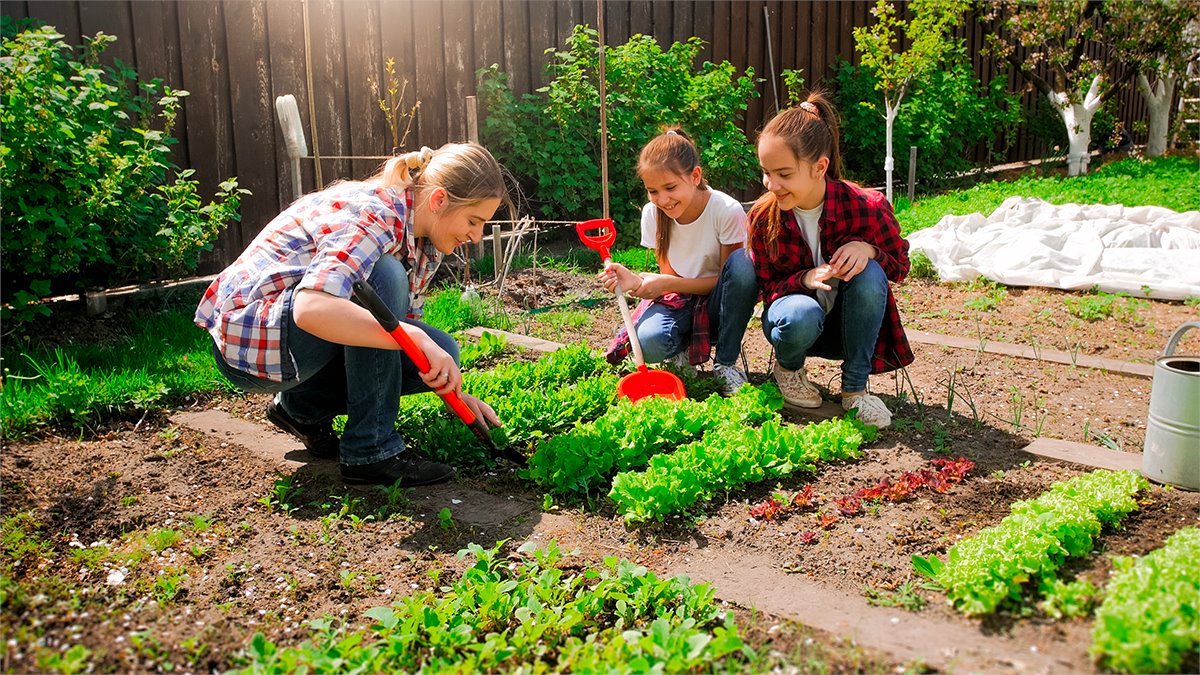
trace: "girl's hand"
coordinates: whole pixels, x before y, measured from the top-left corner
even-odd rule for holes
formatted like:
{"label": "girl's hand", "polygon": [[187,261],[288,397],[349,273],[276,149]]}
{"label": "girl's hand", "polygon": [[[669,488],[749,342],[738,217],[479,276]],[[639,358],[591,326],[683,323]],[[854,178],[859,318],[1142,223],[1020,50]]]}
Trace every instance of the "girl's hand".
{"label": "girl's hand", "polygon": [[613,263],[596,275],[607,291],[614,292],[618,282],[623,291],[628,294],[632,294],[643,282],[642,277],[634,273],[619,263]]}
{"label": "girl's hand", "polygon": [[460,391],[459,396],[471,411],[475,414],[476,418],[484,421],[489,428],[503,426],[503,424],[495,412],[490,405],[478,398],[464,393]]}
{"label": "girl's hand", "polygon": [[445,394],[460,388],[462,383],[462,377],[460,369],[449,354],[430,339],[426,345],[420,345],[430,363],[430,369],[420,375],[425,384],[439,395]]}
{"label": "girl's hand", "polygon": [[845,281],[849,281],[865,268],[869,260],[874,259],[877,250],[871,245],[861,241],[854,241],[846,244],[837,249],[829,262],[829,266],[835,270],[835,276]]}
{"label": "girl's hand", "polygon": [[824,264],[810,270],[803,276],[802,281],[803,285],[810,289],[832,291],[832,287],[825,282],[829,279],[837,277],[836,271],[832,265],[828,264]]}

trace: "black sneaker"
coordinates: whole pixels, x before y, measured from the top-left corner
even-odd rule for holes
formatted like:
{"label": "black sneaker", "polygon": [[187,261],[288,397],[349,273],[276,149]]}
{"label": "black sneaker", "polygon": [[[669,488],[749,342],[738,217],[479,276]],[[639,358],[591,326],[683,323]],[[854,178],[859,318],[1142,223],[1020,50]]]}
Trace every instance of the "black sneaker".
{"label": "black sneaker", "polygon": [[267,407],[266,418],[277,427],[299,439],[310,453],[319,459],[338,459],[340,452],[340,442],[329,423],[302,424],[291,417],[274,399]]}
{"label": "black sneaker", "polygon": [[426,485],[443,482],[453,477],[454,471],[449,465],[425,459],[408,452],[403,453],[378,462],[362,465],[341,465],[341,474],[345,483],[361,485],[371,484],[380,485],[390,485],[400,481],[400,487],[408,487]]}

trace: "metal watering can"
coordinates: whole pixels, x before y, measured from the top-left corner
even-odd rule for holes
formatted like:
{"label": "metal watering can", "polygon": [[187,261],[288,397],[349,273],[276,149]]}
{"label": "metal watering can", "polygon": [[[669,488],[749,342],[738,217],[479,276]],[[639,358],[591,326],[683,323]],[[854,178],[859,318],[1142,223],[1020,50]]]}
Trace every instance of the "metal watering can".
{"label": "metal watering can", "polygon": [[1192,491],[1200,490],[1200,356],[1175,355],[1175,351],[1185,332],[1192,328],[1200,328],[1200,322],[1188,322],[1181,325],[1170,338],[1162,355],[1156,359],[1143,456],[1142,474],[1155,482],[1171,484]]}

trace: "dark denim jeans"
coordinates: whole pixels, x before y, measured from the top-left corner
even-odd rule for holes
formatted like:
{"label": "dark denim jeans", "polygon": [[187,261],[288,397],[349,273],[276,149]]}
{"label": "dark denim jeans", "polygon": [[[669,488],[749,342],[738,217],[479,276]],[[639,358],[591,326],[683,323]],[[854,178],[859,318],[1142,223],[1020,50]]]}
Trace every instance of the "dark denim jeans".
{"label": "dark denim jeans", "polygon": [[874,352],[887,303],[888,283],[885,273],[876,261],[870,260],[864,270],[848,282],[842,282],[833,307],[827,317],[815,298],[799,294],[787,295],[777,299],[763,309],[763,332],[775,350],[778,363],[789,371],[803,368],[806,356],[811,355],[842,361],[842,390],[848,392],[865,391],[870,373]]}
{"label": "dark denim jeans", "polygon": [[[348,465],[362,465],[387,459],[404,451],[406,445],[395,427],[400,396],[429,391],[412,361],[401,351],[346,346],[323,340],[295,326],[291,311],[293,291],[288,290],[285,302],[283,343],[295,364],[298,376],[290,381],[276,382],[258,378],[230,367],[213,347],[219,369],[234,384],[245,391],[259,393],[279,393],[278,401],[287,413],[301,423],[323,423],[340,414],[347,414],[347,422],[340,443],[341,463]],[[406,316],[409,307],[408,278],[402,263],[394,257],[384,256],[376,264],[368,281],[383,301],[397,317]],[[459,347],[449,334],[421,322],[406,320],[405,322],[419,327],[458,361]]]}
{"label": "dark denim jeans", "polygon": [[[757,285],[753,265],[743,249],[737,249],[727,259],[708,301],[710,331],[716,335],[716,351],[715,362],[724,365],[734,365],[737,360],[746,328],[757,300]],[[662,362],[685,349],[692,331],[692,309],[691,305],[675,310],[654,303],[640,318],[636,327],[646,363]]]}

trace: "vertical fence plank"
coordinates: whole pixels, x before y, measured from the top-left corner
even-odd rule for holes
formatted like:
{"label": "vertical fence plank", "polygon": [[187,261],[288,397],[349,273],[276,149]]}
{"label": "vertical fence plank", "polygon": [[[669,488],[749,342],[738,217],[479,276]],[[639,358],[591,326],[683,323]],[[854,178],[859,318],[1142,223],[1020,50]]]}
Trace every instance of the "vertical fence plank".
{"label": "vertical fence plank", "polygon": [[444,84],[446,73],[443,49],[444,31],[441,3],[436,0],[418,0],[413,3],[414,63],[416,70],[414,82],[417,96],[422,102],[419,114],[420,144],[436,148],[447,141],[448,134],[446,123],[446,92]]}
{"label": "vertical fence plank", "polygon": [[[136,57],[139,64],[138,73],[139,79],[146,81],[161,77],[165,85],[177,90],[182,89],[182,72],[179,54],[178,16],[176,3],[163,0],[139,2],[132,14],[133,43]],[[171,161],[178,166],[185,166],[188,153],[187,137],[185,131],[187,127],[187,98],[179,108],[172,135],[179,141],[171,146]]]}
{"label": "vertical fence plank", "polygon": [[[348,86],[346,64],[346,36],[339,0],[307,0],[309,9],[309,31],[312,53],[311,63],[313,84],[313,100],[316,117],[315,131],[322,156],[346,156],[351,154],[350,135],[351,121],[348,114]],[[345,160],[321,160],[322,177],[326,184],[352,176],[350,162]],[[309,146],[312,150],[314,140],[310,138]]]}
{"label": "vertical fence plank", "polygon": [[695,22],[695,14],[696,4],[688,2],[671,3],[672,13],[672,42],[678,41],[682,42],[696,35]]}
{"label": "vertical fence plank", "polygon": [[[271,118],[274,142],[275,180],[278,201],[276,210],[281,210],[293,200],[289,162],[279,123],[274,111],[274,101],[278,96],[291,95],[295,97],[303,125],[304,134],[311,151],[308,98],[305,73],[305,49],[302,14],[294,3],[269,2],[266,7],[266,37],[269,55],[271,97]],[[303,159],[300,163],[302,191],[314,190],[315,180],[312,161]],[[253,225],[261,226],[268,222],[260,217]]]}
{"label": "vertical fence plank", "polygon": [[652,35],[654,11],[651,3],[647,0],[632,0],[629,4],[629,35],[637,34]]}
{"label": "vertical fence plank", "polygon": [[528,3],[521,0],[503,0],[502,5],[503,53],[504,59],[500,69],[510,74],[509,84],[518,96],[531,91],[531,74],[529,52],[528,13]]}
{"label": "vertical fence plank", "polygon": [[[48,0],[27,5],[28,16],[43,21],[45,25],[53,26],[58,32],[64,36],[64,40],[68,45],[75,46],[82,44],[82,32],[80,22],[80,11],[78,2],[69,0]],[[4,14],[8,16],[9,2],[1,5]]]}
{"label": "vertical fence plank", "polygon": [[238,63],[238,76],[229,79],[229,92],[233,119],[238,121],[232,127],[235,171],[240,187],[250,190],[251,194],[243,197],[244,218],[237,226],[241,243],[252,239],[279,200],[278,186],[273,179],[275,147],[274,126],[274,102],[271,93],[270,63],[265,43],[254,38],[267,33],[265,0],[250,0],[223,4],[228,63]]}
{"label": "vertical fence plank", "polygon": [[[178,10],[183,86],[192,94],[184,101],[188,111],[187,135],[189,151],[188,164],[195,172],[202,194],[212,194],[220,181],[234,174],[232,121],[230,116],[227,54],[221,3],[213,1],[197,1],[179,4]],[[244,246],[237,228],[227,228],[219,237],[211,251],[201,256],[201,271],[215,271],[234,259]]]}
{"label": "vertical fence plank", "polygon": [[535,2],[529,6],[529,54],[531,65],[531,89],[535,89],[545,84],[545,69],[551,58],[551,54],[546,53],[547,49],[558,48],[557,34],[557,15],[555,3],[545,3]]}
{"label": "vertical fence plank", "polygon": [[91,36],[101,31],[109,35],[117,36],[117,40],[109,45],[102,58],[102,62],[110,64],[117,59],[132,67],[137,68],[132,36],[133,31],[129,2],[124,0],[100,2],[94,0],[79,3],[79,12],[80,28],[83,34]]}
{"label": "vertical fence plank", "polygon": [[[351,126],[350,143],[350,154],[354,156],[379,156],[391,154],[392,142],[387,123],[387,116],[381,108],[380,101],[388,99],[388,87],[382,43],[383,28],[380,5],[376,2],[360,1],[343,3],[341,9],[346,35],[355,37],[345,44],[345,58],[348,117]],[[373,175],[383,160],[352,160],[350,169],[352,177],[363,178]],[[407,112],[408,108],[401,105],[400,113]],[[400,123],[400,131],[402,135],[404,123]],[[396,81],[402,81],[398,72]]]}
{"label": "vertical fence plank", "polygon": [[[472,3],[468,0],[456,0],[452,2],[444,2],[442,8],[443,13],[446,101],[447,141],[460,142],[467,138],[465,101],[467,96],[475,93],[474,78],[475,65]],[[545,31],[554,24],[552,20],[541,23],[538,27]]]}
{"label": "vertical fence plank", "polygon": [[652,34],[664,49],[669,48],[673,41],[673,8],[671,3],[658,2],[653,4],[652,11]]}

